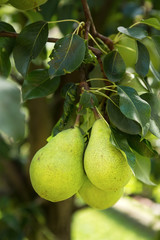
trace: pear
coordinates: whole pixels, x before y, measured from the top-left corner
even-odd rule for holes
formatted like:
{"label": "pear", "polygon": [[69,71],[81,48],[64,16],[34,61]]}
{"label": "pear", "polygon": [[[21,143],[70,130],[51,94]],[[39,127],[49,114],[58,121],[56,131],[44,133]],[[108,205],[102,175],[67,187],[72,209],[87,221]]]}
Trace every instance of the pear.
{"label": "pear", "polygon": [[45,3],[47,0],[9,0],[9,3],[16,8],[22,10],[27,10],[35,8]]}
{"label": "pear", "polygon": [[32,185],[35,191],[43,198],[50,201],[55,202],[64,200],[71,197],[79,190],[83,183],[84,179],[83,160],[84,142],[83,137],[79,128],[75,127],[76,128],[64,130],[51,139],[47,144],[36,153],[32,160],[30,167],[30,177]]}
{"label": "pear", "polygon": [[97,119],[93,125],[88,145],[85,152],[84,159],[84,167],[87,175],[90,181],[98,188],[105,191],[108,190],[117,190],[125,186],[131,178],[132,172],[127,162],[126,158],[116,147],[111,144],[110,139],[111,130],[107,124],[103,119]]}
{"label": "pear", "polygon": [[123,188],[117,189],[119,190],[110,190],[104,191],[99,189],[91,183],[87,177],[85,177],[85,180],[82,186],[79,191],[79,194],[86,203],[93,208],[102,209],[100,210],[108,208],[114,205],[120,198],[123,194]]}

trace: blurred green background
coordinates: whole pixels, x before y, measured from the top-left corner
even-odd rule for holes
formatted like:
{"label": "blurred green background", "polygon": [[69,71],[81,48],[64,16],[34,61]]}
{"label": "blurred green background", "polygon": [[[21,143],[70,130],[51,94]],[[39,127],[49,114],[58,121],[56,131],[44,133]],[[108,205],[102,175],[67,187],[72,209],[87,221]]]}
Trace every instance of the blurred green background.
{"label": "blurred green background", "polygon": [[[10,78],[7,80],[9,84],[7,92],[7,97],[10,101],[10,107],[5,108],[6,119],[11,121],[5,121],[5,128],[8,134],[23,135],[23,124],[19,125],[24,115],[25,117],[25,136],[19,141],[14,142],[12,138],[7,136],[5,132],[0,132],[0,240],[50,240],[57,239],[57,235],[61,240],[70,239],[67,236],[71,235],[71,240],[154,240],[160,240],[160,156],[152,160],[152,165],[151,178],[158,185],[154,186],[148,186],[137,180],[133,177],[125,189],[124,197],[111,209],[100,211],[90,208],[84,204],[82,200],[76,197],[60,203],[51,203],[39,198],[32,188],[28,174],[28,169],[30,161],[35,152],[46,143],[47,136],[49,136],[53,126],[62,114],[63,104],[64,100],[60,91],[46,98],[35,99],[29,100],[23,104],[20,111],[16,112],[16,118],[12,117],[11,111],[15,112],[17,106],[14,102],[15,97],[19,97],[19,92],[10,90],[10,85],[14,90],[13,82],[16,83],[16,88],[22,84],[23,80],[16,70],[11,56],[11,61],[12,65]],[[160,21],[160,1],[154,0],[153,1],[105,0],[96,1],[92,0],[88,0],[89,5],[98,31],[108,36],[117,33],[117,27],[120,26],[128,27],[139,19],[149,17],[157,17]],[[84,20],[83,11],[81,5],[81,1],[67,0],[48,0],[48,2],[40,7],[40,11],[19,11],[8,5],[0,5],[0,20],[12,24],[18,33],[26,24],[28,24],[43,19],[48,21],[72,18],[80,20]],[[60,37],[72,31],[74,27],[72,23],[64,23],[51,26],[50,33],[51,37]],[[44,60],[48,56],[52,46],[48,43],[46,48],[38,59],[36,59],[32,67],[34,69],[46,64]],[[160,140],[153,137],[151,141],[155,149],[160,153]],[[2,85],[0,85],[0,100],[4,100],[6,96],[3,92]],[[160,35],[158,30],[153,30],[153,33]]]}

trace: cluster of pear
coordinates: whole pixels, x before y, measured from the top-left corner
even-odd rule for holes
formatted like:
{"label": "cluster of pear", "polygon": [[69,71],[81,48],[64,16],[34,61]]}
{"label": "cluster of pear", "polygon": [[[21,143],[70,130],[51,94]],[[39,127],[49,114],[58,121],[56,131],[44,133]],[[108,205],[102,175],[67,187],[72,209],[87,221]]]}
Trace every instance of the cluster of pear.
{"label": "cluster of pear", "polygon": [[88,145],[85,151],[84,150],[85,146],[83,137],[79,128],[75,127],[71,129],[64,130],[51,139],[47,144],[36,153],[32,160],[30,167],[30,176],[33,187],[38,194],[43,198],[53,202],[61,201],[71,197],[75,194],[78,193],[88,205],[95,208],[102,209],[108,208],[115,204],[123,194],[123,188],[128,182],[132,174],[131,170],[124,155],[115,147],[110,142],[110,129],[106,122],[102,119],[97,119],[92,127],[91,136]]}

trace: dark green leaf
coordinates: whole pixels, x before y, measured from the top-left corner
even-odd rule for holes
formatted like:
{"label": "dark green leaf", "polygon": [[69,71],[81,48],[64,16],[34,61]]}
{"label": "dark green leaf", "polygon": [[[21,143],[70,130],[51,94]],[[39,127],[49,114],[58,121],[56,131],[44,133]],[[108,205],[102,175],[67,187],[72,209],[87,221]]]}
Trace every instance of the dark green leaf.
{"label": "dark green leaf", "polygon": [[105,56],[103,63],[105,73],[108,79],[114,82],[120,81],[123,76],[125,72],[126,68],[125,64],[120,54],[116,51],[113,51],[111,52]]}
{"label": "dark green leaf", "polygon": [[66,35],[65,37],[57,41],[53,50],[50,56],[51,60],[49,63],[50,67],[49,71],[50,77],[52,77],[64,75],[67,73],[71,73],[72,72],[79,67],[83,60],[85,56],[85,49],[86,51],[85,43],[83,39],[77,35]]}
{"label": "dark green leaf", "polygon": [[15,48],[13,52],[16,67],[20,73],[24,76],[26,75],[29,65],[32,59],[34,59],[39,55],[46,43],[48,38],[48,25],[46,22],[40,21],[31,24],[23,28],[22,32],[19,35],[17,39],[17,43]]}
{"label": "dark green leaf", "polygon": [[81,96],[80,101],[80,105],[81,105],[85,108],[93,108],[94,106],[98,106],[98,101],[95,95],[92,93],[85,91]]}
{"label": "dark green leaf", "polygon": [[121,132],[116,129],[111,128],[112,133],[111,134],[111,141],[113,145],[124,152],[126,155],[128,162],[128,163],[133,170],[134,170],[135,164],[135,156],[133,152],[131,150],[127,141],[126,137]]}
{"label": "dark green leaf", "polygon": [[122,27],[118,27],[118,31],[122,33],[135,39],[137,39],[141,40],[146,37],[148,36],[147,30],[146,32],[143,28],[137,27],[128,28]]}
{"label": "dark green leaf", "polygon": [[[10,72],[11,66],[9,57],[13,49],[15,43],[15,39],[13,38],[4,37],[0,37],[0,74],[6,77],[8,77],[8,76]],[[10,25],[9,24],[4,22],[0,22],[0,32],[3,31],[11,32],[15,32],[14,28]]]}
{"label": "dark green leaf", "polygon": [[0,114],[0,132],[5,133],[8,137],[12,137],[15,141],[23,137],[24,133],[24,115],[21,110],[20,107],[20,92],[17,86],[14,84],[10,82],[0,79]]}
{"label": "dark green leaf", "polygon": [[127,137],[128,141],[128,142],[131,148],[133,149],[141,155],[147,157],[151,158],[151,157],[155,156],[156,152],[153,150],[151,145],[149,141],[145,139],[141,140],[141,137],[139,135],[133,136],[131,135]]}
{"label": "dark green leaf", "polygon": [[151,109],[149,104],[141,98],[140,97],[134,89],[130,87],[122,86],[118,85],[120,86],[117,86],[118,89],[118,93],[120,97],[120,109],[123,114],[128,118],[133,120],[139,123],[142,129],[142,136],[145,136],[148,131],[150,123]]}
{"label": "dark green leaf", "polygon": [[40,12],[44,18],[45,21],[50,21],[53,15],[57,12],[57,8],[59,1],[60,0],[53,0],[55,1],[51,0],[48,0],[45,4],[41,5],[40,10],[41,10]]}
{"label": "dark green leaf", "polygon": [[[75,123],[75,119],[76,115],[74,117],[75,109],[75,104],[77,92],[77,88],[75,84],[71,84],[66,93],[65,98],[63,110],[63,113],[61,117],[54,127],[52,131],[52,136],[54,136],[60,132],[61,131],[68,127],[68,125],[70,126],[69,127],[73,126],[73,122],[72,119],[73,119]],[[68,123],[69,122],[71,123],[68,124]]]}
{"label": "dark green leaf", "polygon": [[160,112],[160,96],[159,98],[156,94],[150,93],[146,93],[142,95],[141,94],[141,98],[145,100],[151,107],[151,115],[150,124],[150,128],[149,128],[152,133],[159,138],[160,138],[160,114],[159,116]]}
{"label": "dark green leaf", "polygon": [[156,35],[152,36],[153,41],[155,45],[159,55],[160,55],[160,36],[159,35]]}
{"label": "dark green leaf", "polygon": [[107,105],[107,110],[109,118],[113,125],[117,127],[120,131],[130,134],[140,134],[141,132],[141,128],[139,124],[133,120],[129,119],[120,111],[119,102],[119,96],[117,95],[115,95],[111,97],[112,101],[110,100],[108,100]]}
{"label": "dark green leaf", "polygon": [[44,70],[41,69],[37,70],[36,70],[29,73],[26,77],[23,84],[22,89],[23,100],[25,100],[37,98],[44,97],[55,92],[56,91],[58,87],[60,82],[60,78],[58,77],[51,79],[49,77],[48,70]]}
{"label": "dark green leaf", "polygon": [[141,155],[136,152],[134,152],[134,153],[136,157],[136,162],[134,172],[137,179],[138,177],[138,179],[146,184],[151,185],[155,185],[150,179],[151,163],[151,162],[150,158],[145,157]]}
{"label": "dark green leaf", "polygon": [[141,22],[142,23],[155,28],[155,29],[160,30],[160,23],[158,19],[156,18],[150,18],[146,19],[142,19]]}
{"label": "dark green leaf", "polygon": [[140,76],[140,77],[144,78],[147,74],[149,70],[149,68],[150,58],[149,53],[147,49],[144,44],[140,43],[142,42],[137,41],[138,51],[138,57],[137,61],[135,65],[135,69],[136,71]]}

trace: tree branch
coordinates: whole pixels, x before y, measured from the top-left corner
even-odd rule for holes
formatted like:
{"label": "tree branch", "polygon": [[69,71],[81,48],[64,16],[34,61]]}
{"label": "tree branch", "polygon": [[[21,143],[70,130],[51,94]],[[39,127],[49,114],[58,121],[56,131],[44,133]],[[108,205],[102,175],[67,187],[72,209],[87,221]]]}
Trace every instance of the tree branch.
{"label": "tree branch", "polygon": [[86,27],[85,32],[85,39],[88,39],[88,33],[91,27],[92,31],[92,33],[94,37],[98,37],[99,38],[108,46],[110,50],[113,50],[114,46],[113,45],[113,41],[107,37],[97,32],[96,27],[95,27],[93,19],[88,5],[87,0],[81,0],[82,4],[85,17],[86,20],[85,29]]}
{"label": "tree branch", "polygon": [[[9,32],[3,31],[1,32],[0,33],[0,37],[5,37],[16,38],[20,35],[18,33],[14,32]],[[54,43],[60,39],[56,38],[51,38],[49,37],[47,41],[48,42],[54,42]]]}

